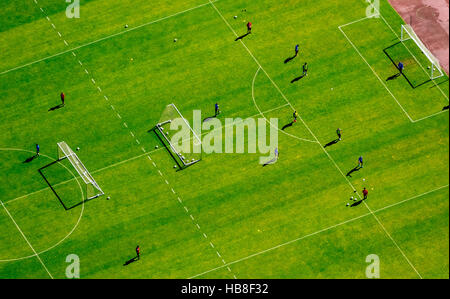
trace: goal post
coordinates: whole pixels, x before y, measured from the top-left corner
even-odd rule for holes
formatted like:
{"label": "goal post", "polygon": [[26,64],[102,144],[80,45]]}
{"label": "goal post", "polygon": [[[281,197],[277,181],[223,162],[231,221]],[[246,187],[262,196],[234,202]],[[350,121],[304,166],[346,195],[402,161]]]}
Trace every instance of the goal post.
{"label": "goal post", "polygon": [[[417,35],[410,24],[401,24],[401,37],[400,39],[402,43],[408,40],[412,40],[420,49],[430,63],[427,67],[429,71],[429,75],[432,80],[444,76],[444,73],[440,66],[439,61],[423,43]],[[416,58],[416,61],[420,64]]]}
{"label": "goal post", "polygon": [[74,151],[68,146],[66,142],[62,141],[62,142],[57,143],[58,153],[58,162],[64,159],[68,159],[69,161],[75,169],[86,185],[86,195],[87,199],[92,199],[104,195],[104,193],[95,180],[81,161]]}
{"label": "goal post", "polygon": [[[168,104],[165,108],[160,119],[155,127],[155,131],[162,142],[166,146],[178,165],[182,169],[197,163],[202,160],[202,143],[200,138],[195,131],[181,113],[175,104]],[[177,137],[175,141],[171,138]]]}

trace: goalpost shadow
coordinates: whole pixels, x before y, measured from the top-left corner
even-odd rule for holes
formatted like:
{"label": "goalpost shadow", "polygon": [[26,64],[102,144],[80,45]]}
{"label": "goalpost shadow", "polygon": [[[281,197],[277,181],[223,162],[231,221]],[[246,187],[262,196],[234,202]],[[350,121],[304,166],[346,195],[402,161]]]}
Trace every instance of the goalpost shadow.
{"label": "goalpost shadow", "polygon": [[182,165],[178,160],[176,157],[169,148],[165,141],[164,143],[163,137],[162,139],[159,133],[158,135],[158,131],[156,126],[154,127],[147,132],[152,132],[157,136],[161,143],[176,163],[178,167],[176,171],[179,171],[184,169]]}
{"label": "goalpost shadow", "polygon": [[200,159],[196,160],[193,162],[186,164],[181,161],[178,155],[175,154],[171,149],[167,140],[166,139],[161,137],[161,133],[156,125],[152,129],[148,130],[149,133],[152,132],[157,136],[161,143],[170,155],[177,165],[177,172],[180,171],[184,170],[196,164],[202,160]]}
{"label": "goalpost shadow", "polygon": [[[432,81],[431,78],[423,82],[416,85],[414,85],[405,73],[406,72],[402,72],[398,71],[400,72],[390,77],[385,81],[388,81],[394,79],[401,75],[403,76],[412,89],[415,89]],[[399,63],[395,61],[388,52],[388,50],[393,48],[403,42],[399,41],[390,46],[383,49],[384,54],[385,54],[392,63],[397,70],[398,70],[398,66],[397,63]]]}
{"label": "goalpost shadow", "polygon": [[77,207],[81,205],[86,202],[87,202],[94,198],[88,199],[84,199],[81,201],[73,205],[69,206],[67,206],[56,191],[52,184],[51,184],[47,178],[44,174],[42,170],[43,170],[57,163],[59,163],[59,161],[54,161],[38,169],[39,174],[40,174],[54,194],[60,203],[66,211],[68,211]]}

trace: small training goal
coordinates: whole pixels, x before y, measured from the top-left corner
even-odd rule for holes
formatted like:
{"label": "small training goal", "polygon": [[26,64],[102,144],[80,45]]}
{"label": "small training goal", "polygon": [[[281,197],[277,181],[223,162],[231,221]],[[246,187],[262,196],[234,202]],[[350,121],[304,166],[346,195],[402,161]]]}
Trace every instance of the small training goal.
{"label": "small training goal", "polygon": [[174,104],[168,104],[165,108],[160,119],[154,128],[157,135],[174,159],[180,169],[183,169],[199,162],[202,158],[202,143],[200,138],[192,128],[189,123]]}

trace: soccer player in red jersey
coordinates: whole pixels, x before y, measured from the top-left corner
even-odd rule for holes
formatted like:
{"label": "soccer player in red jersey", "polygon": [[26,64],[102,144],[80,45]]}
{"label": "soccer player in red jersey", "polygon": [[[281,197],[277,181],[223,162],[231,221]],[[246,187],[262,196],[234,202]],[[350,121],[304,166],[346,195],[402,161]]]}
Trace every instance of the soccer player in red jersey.
{"label": "soccer player in red jersey", "polygon": [[136,253],[138,261],[140,258],[140,249],[139,244],[136,248]]}
{"label": "soccer player in red jersey", "polygon": [[253,23],[249,22],[247,24],[248,33],[250,34],[252,30],[252,24]]}
{"label": "soccer player in red jersey", "polygon": [[368,191],[365,187],[362,192],[364,197],[363,200],[367,199],[368,193]]}
{"label": "soccer player in red jersey", "polygon": [[65,104],[65,95],[63,92],[60,94],[62,105],[63,107]]}

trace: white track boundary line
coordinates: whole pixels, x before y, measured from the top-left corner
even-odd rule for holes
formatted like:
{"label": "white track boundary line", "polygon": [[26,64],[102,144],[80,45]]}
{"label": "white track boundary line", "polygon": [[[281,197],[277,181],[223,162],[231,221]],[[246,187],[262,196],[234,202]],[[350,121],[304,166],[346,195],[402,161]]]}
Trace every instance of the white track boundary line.
{"label": "white track boundary line", "polygon": [[[31,65],[56,57],[66,54],[71,52],[91,45],[121,35],[147,26],[156,23],[160,22],[179,15],[198,9],[205,6],[209,5],[209,2],[178,12],[173,14],[165,17],[160,18],[156,20],[148,22],[126,30],[104,37],[84,44],[70,49],[65,51],[60,52],[23,65],[19,66],[0,72],[0,76],[1,75],[20,69],[24,68]],[[221,0],[215,0],[212,2],[216,2]]]}
{"label": "white track boundary line", "polygon": [[[141,158],[165,148],[159,148],[148,152],[144,153],[113,164],[107,166],[93,171],[90,173],[94,174],[99,173],[105,170],[116,167],[134,160]],[[8,204],[35,194],[50,189],[49,187],[45,187],[36,191],[5,201],[4,200],[4,204]],[[263,113],[267,113],[275,111],[288,106],[288,104],[284,104],[266,111],[263,111]],[[220,128],[216,129],[202,133],[201,136],[206,135],[230,126],[230,125]],[[54,187],[62,185],[70,182],[76,179],[74,178],[55,184]],[[260,115],[260,113],[258,113],[246,118],[252,118],[256,117]],[[189,140],[193,138],[194,137],[190,137]],[[0,148],[1,149],[5,150],[4,148]]]}
{"label": "white track boundary line", "polygon": [[[356,192],[355,188],[342,171],[335,161],[324,147],[322,146],[317,137],[302,118],[300,118],[302,122],[307,129],[317,142],[322,150],[327,156],[332,163],[341,174],[348,184],[352,189],[352,190]],[[242,44],[249,54],[265,74],[282,96],[287,103],[291,106],[292,110],[297,111],[277,85],[272,79],[269,75],[264,69],[256,58],[253,54],[248,48],[242,40],[240,40],[241,46]],[[400,251],[407,261],[412,267],[415,272],[419,273],[409,260],[404,253],[393,239],[387,232],[384,227],[369,207],[366,202],[364,202],[365,206],[374,217],[380,224],[388,236],[394,243]],[[236,37],[238,36],[234,30],[228,22],[214,4],[209,0],[211,5],[234,34]],[[362,197],[357,193],[360,198]]]}
{"label": "white track boundary line", "polygon": [[54,278],[47,268],[38,254],[29,241],[12,216],[1,200],[0,201],[0,202],[6,212],[26,242],[32,250],[39,261],[50,277],[52,279]]}
{"label": "white track boundary line", "polygon": [[[228,266],[234,264],[247,260],[260,255],[274,250],[291,244],[302,240],[319,234],[326,231],[331,230],[335,228],[355,221],[368,216],[373,215],[370,212],[354,218],[341,222],[337,224],[317,231],[292,240],[288,241],[267,249],[258,252],[237,260],[229,263],[209,270],[193,276],[188,279],[191,279],[210,273]],[[373,213],[377,213],[381,212],[410,201],[424,196],[440,190],[449,187],[448,183],[447,185],[436,188],[432,190],[399,202],[387,206],[373,211]]]}
{"label": "white track boundary line", "polygon": [[[442,111],[423,117],[419,119],[415,120],[410,116],[406,110],[400,103],[395,96],[376,72],[368,62],[362,54],[351,40],[343,30],[342,28],[346,26],[354,24],[365,20],[370,18],[366,17],[343,25],[338,26],[338,28],[350,44],[359,55],[362,59],[367,65],[373,73],[383,86],[393,98],[410,121],[412,123],[416,123],[421,121],[438,115],[446,112],[448,111]],[[413,56],[414,56],[409,50],[408,48],[409,53]],[[432,80],[436,86],[437,86],[433,79]],[[445,96],[448,101],[448,99],[444,93],[444,98]],[[439,88],[441,92],[442,93],[443,93],[441,89]],[[422,68],[423,70],[423,67],[418,63]],[[397,38],[399,37],[396,34]]]}

